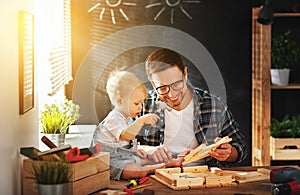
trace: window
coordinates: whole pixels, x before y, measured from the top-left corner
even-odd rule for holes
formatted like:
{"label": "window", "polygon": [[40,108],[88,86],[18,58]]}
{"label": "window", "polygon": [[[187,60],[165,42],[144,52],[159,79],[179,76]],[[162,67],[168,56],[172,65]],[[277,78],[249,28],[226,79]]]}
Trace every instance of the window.
{"label": "window", "polygon": [[71,46],[71,0],[49,0],[45,1],[37,1],[37,13],[38,17],[36,17],[37,45],[37,58],[38,73],[40,78],[38,83],[42,93],[52,96],[59,92],[72,78],[72,69]]}
{"label": "window", "polygon": [[69,82],[72,78],[72,72],[71,49],[71,4],[70,0],[49,0],[51,1],[49,9],[50,9],[49,15],[50,21],[50,29],[49,27],[51,37],[49,57],[50,65],[51,77],[50,75],[51,86],[49,95],[53,95],[62,87]]}

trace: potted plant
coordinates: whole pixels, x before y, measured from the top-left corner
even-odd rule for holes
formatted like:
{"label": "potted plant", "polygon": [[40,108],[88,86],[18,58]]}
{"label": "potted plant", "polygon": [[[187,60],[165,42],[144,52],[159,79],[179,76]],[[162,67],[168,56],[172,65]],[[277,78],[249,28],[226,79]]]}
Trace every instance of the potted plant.
{"label": "potted plant", "polygon": [[275,138],[300,138],[300,115],[289,117],[289,115],[285,115],[283,119],[281,120],[275,119],[277,118],[272,118],[271,123],[271,136]]}
{"label": "potted plant", "polygon": [[78,120],[80,116],[79,109],[80,111],[80,107],[71,100],[64,98],[63,101],[59,102],[52,103],[51,105],[45,104],[43,110],[41,111],[41,115],[40,119],[42,128],[42,133],[55,143],[58,147],[59,146],[64,144],[65,135],[70,125],[74,124],[76,120]]}
{"label": "potted plant", "polygon": [[32,161],[33,173],[33,175],[37,184],[39,195],[64,195],[68,194],[68,183],[72,175],[71,171],[71,167],[70,163],[68,163],[62,160],[58,161],[48,161],[44,160],[46,161]]}
{"label": "potted plant", "polygon": [[290,70],[291,66],[295,64],[298,61],[299,55],[300,50],[296,43],[292,38],[291,34],[291,30],[288,30],[288,31],[278,36],[274,36],[274,38],[272,38],[271,57],[271,81],[273,85],[279,85],[281,86],[288,85],[289,81]]}
{"label": "potted plant", "polygon": [[300,115],[298,115],[291,117],[289,115],[285,115],[282,120],[277,120],[279,119],[272,118],[270,128],[271,142],[270,140],[271,152],[271,156],[272,156],[274,160],[283,160],[281,159],[290,160],[295,160],[293,159],[300,155]]}

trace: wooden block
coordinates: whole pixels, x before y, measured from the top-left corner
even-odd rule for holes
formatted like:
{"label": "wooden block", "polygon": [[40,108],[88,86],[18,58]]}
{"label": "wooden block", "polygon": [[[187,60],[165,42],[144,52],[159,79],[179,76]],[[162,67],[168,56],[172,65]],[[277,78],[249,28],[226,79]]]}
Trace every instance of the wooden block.
{"label": "wooden block", "polygon": [[161,170],[156,170],[155,173],[156,176],[162,180],[170,185],[174,186],[176,185],[175,180],[169,173]]}
{"label": "wooden block", "polygon": [[225,176],[211,175],[213,176],[207,176],[206,179],[206,186],[208,187],[216,185],[217,186],[221,185],[221,187],[224,183],[224,185],[227,184],[232,183],[232,177],[231,175]]}
{"label": "wooden block", "polygon": [[222,185],[217,183],[216,184],[214,183],[210,184],[208,184],[204,185],[208,188],[215,187],[222,187]]}
{"label": "wooden block", "polygon": [[269,179],[269,176],[258,172],[256,171],[253,171],[249,172],[237,172],[234,176],[235,180],[240,183],[252,182],[256,181],[267,180]]}
{"label": "wooden block", "polygon": [[159,177],[155,175],[150,175],[150,177],[161,183],[166,186],[174,190],[185,190],[190,188],[187,186],[178,187],[174,185],[170,185],[170,184],[166,182],[162,179]]}
{"label": "wooden block", "polygon": [[261,173],[265,175],[270,176],[271,169],[270,171],[270,169],[262,168],[258,168],[257,171],[259,173]]}
{"label": "wooden block", "polygon": [[207,172],[208,170],[208,166],[206,165],[202,165],[204,166],[199,166],[185,167],[182,168],[183,172],[189,172],[196,173]]}
{"label": "wooden block", "polygon": [[211,173],[213,173],[220,176],[223,175],[223,170],[219,169],[221,168],[215,167],[211,167],[210,169]]}
{"label": "wooden block", "polygon": [[175,173],[181,173],[181,168],[177,167],[178,168],[170,168],[156,169],[156,171],[170,173],[168,174]]}
{"label": "wooden block", "polygon": [[188,187],[192,186],[194,187],[199,186],[203,186],[204,184],[205,179],[201,177],[196,177],[194,178],[187,178],[177,179],[176,182],[176,187],[181,187],[188,186]]}

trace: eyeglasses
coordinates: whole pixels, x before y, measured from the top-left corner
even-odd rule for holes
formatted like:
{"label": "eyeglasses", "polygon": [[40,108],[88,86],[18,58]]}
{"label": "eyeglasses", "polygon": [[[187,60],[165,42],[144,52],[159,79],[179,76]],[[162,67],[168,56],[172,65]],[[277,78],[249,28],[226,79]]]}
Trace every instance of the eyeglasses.
{"label": "eyeglasses", "polygon": [[182,80],[177,81],[168,85],[164,85],[156,88],[157,93],[161,95],[164,95],[169,93],[171,87],[174,91],[178,91],[182,89],[183,89],[184,85],[184,75],[182,79]]}

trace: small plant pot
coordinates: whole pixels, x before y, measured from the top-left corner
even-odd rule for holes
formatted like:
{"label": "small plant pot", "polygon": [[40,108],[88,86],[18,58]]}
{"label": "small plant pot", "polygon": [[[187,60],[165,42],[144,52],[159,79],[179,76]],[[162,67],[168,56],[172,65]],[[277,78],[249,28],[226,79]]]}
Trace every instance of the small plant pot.
{"label": "small plant pot", "polygon": [[67,195],[68,193],[68,187],[69,187],[68,183],[63,183],[65,184],[38,184],[38,189],[39,195]]}
{"label": "small plant pot", "polygon": [[60,133],[58,134],[42,134],[45,136],[50,140],[57,146],[61,146],[65,144],[65,134],[60,134]]}
{"label": "small plant pot", "polygon": [[271,69],[271,81],[273,85],[281,86],[285,86],[289,84],[289,81],[290,69]]}

